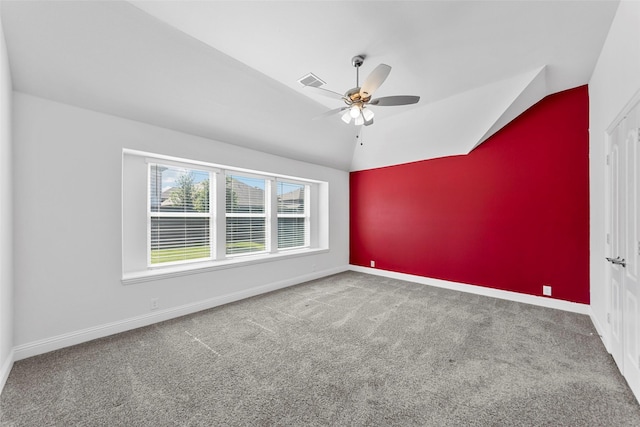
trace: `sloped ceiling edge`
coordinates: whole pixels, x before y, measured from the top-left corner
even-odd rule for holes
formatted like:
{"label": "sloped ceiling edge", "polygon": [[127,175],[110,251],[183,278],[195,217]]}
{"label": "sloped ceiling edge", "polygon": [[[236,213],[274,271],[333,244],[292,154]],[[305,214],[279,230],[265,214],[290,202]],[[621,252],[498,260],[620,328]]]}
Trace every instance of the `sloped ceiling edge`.
{"label": "sloped ceiling edge", "polygon": [[474,149],[484,142],[501,129],[528,109],[541,100],[547,95],[546,74],[546,66],[543,66],[535,72],[532,79],[527,87],[512,101],[510,105],[491,127],[479,140],[470,151]]}
{"label": "sloped ceiling edge", "polygon": [[438,101],[407,110],[400,114],[387,116],[369,128],[364,128],[360,144],[355,146],[351,167],[352,171],[368,169],[441,157],[467,154],[496,131],[543,97],[545,67],[539,67],[533,70]]}

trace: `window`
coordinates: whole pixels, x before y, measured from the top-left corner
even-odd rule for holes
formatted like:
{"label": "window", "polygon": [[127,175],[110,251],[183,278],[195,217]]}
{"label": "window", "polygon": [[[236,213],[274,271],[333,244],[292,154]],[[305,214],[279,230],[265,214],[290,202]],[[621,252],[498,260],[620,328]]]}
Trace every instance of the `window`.
{"label": "window", "polygon": [[278,248],[283,249],[309,246],[309,217],[308,202],[306,196],[309,192],[306,185],[282,181],[277,181],[277,220]]}
{"label": "window", "polygon": [[149,168],[149,265],[207,259],[211,259],[211,247],[210,243],[212,218],[211,214],[210,189],[211,178],[209,172],[200,170],[150,163]]}
{"label": "window", "polygon": [[123,283],[134,283],[159,277],[179,275],[264,262],[281,258],[304,256],[321,251],[327,251],[329,246],[328,231],[328,182],[280,175],[125,149],[123,153],[122,184],[122,255]]}
{"label": "window", "polygon": [[267,217],[266,195],[267,183],[266,179],[248,177],[229,173],[226,177],[226,253],[230,255],[266,251],[268,246],[266,221]]}

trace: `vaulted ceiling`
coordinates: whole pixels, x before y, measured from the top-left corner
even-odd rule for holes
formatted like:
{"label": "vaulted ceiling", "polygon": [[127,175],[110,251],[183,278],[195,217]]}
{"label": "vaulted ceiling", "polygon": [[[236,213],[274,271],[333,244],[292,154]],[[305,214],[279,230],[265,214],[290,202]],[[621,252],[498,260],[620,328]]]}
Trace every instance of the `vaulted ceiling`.
{"label": "vaulted ceiling", "polygon": [[[357,170],[450,155],[467,153],[522,112],[548,94],[588,83],[617,7],[618,1],[476,1],[207,1],[195,2],[177,1],[87,2],[83,1],[1,2],[2,21],[8,48],[14,89],[49,99],[295,159],[347,170]],[[311,119],[332,108],[341,107],[340,101],[316,95],[302,87],[297,80],[311,71],[327,83],[324,87],[341,93],[355,86],[355,72],[350,59],[358,53],[366,56],[359,81],[381,62],[392,66],[392,71],[375,96],[420,95],[420,103],[408,106],[375,107],[375,124],[362,130],[362,146],[356,142],[357,127],[344,124],[337,115],[321,120]]]}

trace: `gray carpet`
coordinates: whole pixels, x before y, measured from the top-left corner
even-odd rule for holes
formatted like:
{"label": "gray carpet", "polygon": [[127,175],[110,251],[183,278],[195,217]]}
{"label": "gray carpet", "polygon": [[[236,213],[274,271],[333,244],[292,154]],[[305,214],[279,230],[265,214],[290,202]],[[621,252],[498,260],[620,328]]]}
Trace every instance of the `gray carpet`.
{"label": "gray carpet", "polygon": [[0,397],[0,426],[95,426],[326,425],[349,426],[399,425],[444,426],[640,426],[640,408],[586,316],[352,272],[347,272],[206,311],[17,362]]}

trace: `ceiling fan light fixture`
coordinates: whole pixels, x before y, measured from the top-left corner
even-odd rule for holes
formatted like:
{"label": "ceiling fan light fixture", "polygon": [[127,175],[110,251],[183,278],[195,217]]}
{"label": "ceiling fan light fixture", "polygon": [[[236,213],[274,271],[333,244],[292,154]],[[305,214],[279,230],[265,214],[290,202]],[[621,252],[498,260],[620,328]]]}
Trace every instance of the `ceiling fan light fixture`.
{"label": "ceiling fan light fixture", "polygon": [[362,114],[355,119],[354,123],[356,126],[360,126],[364,124],[365,121],[362,115]]}
{"label": "ceiling fan light fixture", "polygon": [[350,108],[349,112],[350,116],[355,119],[356,118],[360,116],[360,109],[358,105],[354,105]]}
{"label": "ceiling fan light fixture", "polygon": [[349,124],[352,118],[350,112],[350,110],[347,110],[341,117],[342,120],[347,124]]}
{"label": "ceiling fan light fixture", "polygon": [[365,122],[366,120],[367,122],[372,120],[374,116],[374,112],[373,111],[369,109],[363,108],[362,110],[362,114],[364,118]]}

